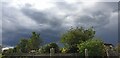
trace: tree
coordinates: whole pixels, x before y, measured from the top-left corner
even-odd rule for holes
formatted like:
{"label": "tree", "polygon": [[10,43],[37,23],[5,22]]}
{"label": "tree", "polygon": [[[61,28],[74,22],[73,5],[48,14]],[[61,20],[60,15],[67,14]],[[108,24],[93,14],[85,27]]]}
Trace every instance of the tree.
{"label": "tree", "polygon": [[119,53],[120,53],[120,43],[116,46],[115,50]]}
{"label": "tree", "polygon": [[42,42],[41,38],[40,38],[39,34],[35,33],[37,32],[32,32],[32,37],[31,35],[30,39],[24,39],[24,38],[20,40],[19,44],[14,48],[14,52],[21,53],[19,52],[26,53],[27,53],[31,51],[31,50],[35,50],[39,49],[39,47]]}
{"label": "tree", "polygon": [[35,32],[32,32],[32,35],[29,41],[30,47],[32,50],[35,50],[39,49],[40,43],[41,45],[42,41],[40,37],[40,35]]}
{"label": "tree", "polygon": [[59,48],[57,44],[55,43],[51,43],[49,44],[48,44],[40,48],[39,51],[41,53],[50,53],[50,49],[53,48],[55,49],[55,53],[58,53],[59,52]]}
{"label": "tree", "polygon": [[19,44],[13,49],[15,49],[20,52],[27,53],[29,52],[28,48],[29,50],[29,43],[27,39],[21,39]]}
{"label": "tree", "polygon": [[87,29],[84,29],[82,26],[81,28],[77,27],[78,28],[72,28],[62,35],[61,40],[62,44],[63,42],[65,46],[68,47],[71,52],[72,53],[77,52],[77,48],[78,50],[77,45],[78,44],[85,41],[89,39],[92,39],[94,37],[95,33],[95,32],[92,27]]}
{"label": "tree", "polygon": [[78,50],[81,56],[84,56],[85,54],[85,49],[89,50],[88,51],[88,55],[91,56],[104,56],[105,54],[104,45],[103,41],[96,39],[89,39],[91,40],[87,40],[87,41],[77,45],[77,47],[80,49]]}

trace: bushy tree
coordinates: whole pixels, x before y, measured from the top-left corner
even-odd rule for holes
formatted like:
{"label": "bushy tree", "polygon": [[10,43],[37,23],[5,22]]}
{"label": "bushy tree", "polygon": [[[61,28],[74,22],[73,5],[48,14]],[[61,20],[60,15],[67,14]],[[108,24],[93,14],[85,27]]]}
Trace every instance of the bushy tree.
{"label": "bushy tree", "polygon": [[32,35],[29,41],[30,47],[32,50],[35,50],[39,49],[40,43],[41,45],[42,41],[40,37],[40,35],[35,32],[32,32]]}
{"label": "bushy tree", "polygon": [[87,29],[85,29],[82,27],[79,28],[79,27],[76,28],[72,28],[62,35],[61,40],[62,44],[63,42],[64,44],[68,49],[69,47],[70,53],[74,53],[77,52],[77,48],[78,50],[77,45],[78,44],[85,41],[89,39],[92,39],[94,37],[95,33],[95,32],[92,27]]}
{"label": "bushy tree", "polygon": [[51,43],[49,44],[48,44],[40,48],[39,51],[41,53],[50,53],[50,49],[53,48],[55,49],[55,53],[58,53],[59,52],[59,48],[57,44],[55,43]]}
{"label": "bushy tree", "polygon": [[32,36],[28,39],[21,39],[18,45],[14,48],[14,52],[20,53],[18,52],[27,53],[31,51],[31,50],[35,50],[39,49],[40,44],[42,43],[42,38],[41,40],[40,35],[35,32],[32,32]]}
{"label": "bushy tree", "polygon": [[120,53],[120,43],[116,46],[115,50],[119,53]]}
{"label": "bushy tree", "polygon": [[18,52],[28,53],[29,52],[28,48],[29,50],[29,43],[27,39],[21,39],[20,42],[14,49],[16,49],[17,53]]}
{"label": "bushy tree", "polygon": [[77,45],[77,47],[80,49],[78,50],[81,56],[84,56],[85,54],[85,49],[89,50],[88,51],[88,55],[91,56],[104,56],[105,54],[104,48],[104,44],[103,41],[96,39],[89,39],[91,40],[87,40],[87,41]]}

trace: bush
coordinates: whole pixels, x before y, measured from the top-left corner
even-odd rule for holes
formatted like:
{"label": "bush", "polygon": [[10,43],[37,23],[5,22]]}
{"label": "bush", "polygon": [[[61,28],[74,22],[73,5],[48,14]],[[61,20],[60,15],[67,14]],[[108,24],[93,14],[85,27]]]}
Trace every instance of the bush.
{"label": "bush", "polygon": [[68,53],[69,49],[67,48],[62,48],[60,49],[61,53]]}
{"label": "bush", "polygon": [[100,40],[95,39],[91,39],[87,41],[80,44],[79,43],[77,47],[80,49],[78,50],[81,56],[84,56],[85,54],[85,49],[88,49],[88,55],[91,56],[104,56],[105,55],[104,52],[105,54],[104,47],[104,43]]}
{"label": "bush", "polygon": [[55,43],[52,43],[48,44],[44,46],[39,49],[39,53],[50,53],[50,49],[53,48],[55,49],[55,53],[59,53],[59,48],[57,44]]}

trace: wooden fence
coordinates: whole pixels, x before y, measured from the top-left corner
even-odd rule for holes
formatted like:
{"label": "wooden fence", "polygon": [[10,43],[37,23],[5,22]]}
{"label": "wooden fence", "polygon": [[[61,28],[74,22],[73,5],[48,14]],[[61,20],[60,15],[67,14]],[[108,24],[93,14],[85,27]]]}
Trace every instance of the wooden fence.
{"label": "wooden fence", "polygon": [[[67,54],[59,53],[55,53],[53,47],[51,50],[50,48],[50,53],[46,54],[34,53],[17,53],[7,54],[3,55],[3,58],[119,58],[120,56],[120,54],[114,52],[114,53],[108,52],[107,51],[108,55],[104,56],[91,56],[88,54],[88,50],[86,48],[85,51],[85,55],[84,56],[80,56],[80,54],[78,53],[71,53]],[[119,55],[114,55],[113,57],[113,54],[117,54]]]}
{"label": "wooden fence", "polygon": [[[28,53],[30,54],[26,53],[21,53],[23,54],[12,54],[4,55],[3,58],[86,58],[85,56],[80,56],[80,54],[79,53],[75,53],[63,54],[59,53],[58,55],[58,53],[53,55],[49,54],[36,54]],[[87,58],[97,58],[102,58],[102,56],[87,56]],[[106,58],[106,57],[105,56],[105,58]]]}

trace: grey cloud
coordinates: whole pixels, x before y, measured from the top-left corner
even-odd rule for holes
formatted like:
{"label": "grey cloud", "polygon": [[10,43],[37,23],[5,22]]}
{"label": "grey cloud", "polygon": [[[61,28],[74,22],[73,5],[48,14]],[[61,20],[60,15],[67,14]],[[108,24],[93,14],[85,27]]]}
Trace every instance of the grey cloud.
{"label": "grey cloud", "polygon": [[[77,7],[82,5],[81,3],[75,4],[68,4],[64,2],[58,2],[57,4],[56,2],[56,7],[51,8],[46,10],[41,11],[31,7],[35,7],[29,4],[27,4],[19,10],[16,11],[14,8],[10,8],[8,7],[4,8],[3,16],[5,20],[12,21],[10,22],[15,23],[10,26],[8,23],[4,22],[3,25],[3,29],[6,29],[4,33],[3,31],[3,43],[9,45],[9,44],[13,45],[16,44],[21,37],[29,37],[31,32],[34,31],[35,31],[41,34],[42,38],[44,38],[45,42],[56,42],[61,39],[60,38],[61,34],[63,34],[66,30],[70,29],[65,25],[68,24],[64,21],[66,21],[66,17],[70,17],[71,16],[73,21],[67,20],[70,22],[68,23],[72,23],[76,24],[74,25],[71,24],[70,28],[72,25],[73,27],[76,26],[88,25],[88,27],[91,26],[95,26],[97,31],[97,34],[95,35],[102,37],[106,41],[109,39],[107,38],[111,38],[110,41],[111,42],[113,43],[114,40],[114,42],[117,40],[112,38],[117,38],[116,29],[115,25],[109,27],[110,30],[108,31],[107,29],[109,28],[104,28],[104,27],[109,25],[111,22],[109,21],[113,19],[110,19],[112,13],[117,12],[117,7],[113,7],[117,5],[117,3],[112,3],[115,5],[111,5],[111,3],[96,3],[98,4],[91,8],[87,8],[82,9],[82,11],[79,11],[80,9]],[[30,25],[25,23],[21,25],[17,22],[19,18],[20,17],[22,17],[25,16],[24,19],[28,20],[28,23],[30,19],[33,22],[35,22],[33,26],[27,26],[27,29],[26,26],[22,27],[24,26],[22,25]],[[61,16],[56,12],[64,12],[66,15]],[[19,13],[23,14],[22,15],[15,17],[16,13],[17,14]],[[15,28],[15,30],[11,31],[12,30],[8,31],[9,29],[10,27],[10,29]],[[42,27],[43,25],[47,25],[49,27]],[[32,29],[33,27],[38,29]],[[41,32],[41,28],[43,28],[42,30]],[[15,24],[15,27],[11,27],[14,26]],[[110,34],[113,33],[114,35]],[[8,28],[6,27],[7,25],[8,27]],[[17,20],[12,20],[15,19]],[[13,42],[12,44],[10,43]],[[117,20],[116,18],[115,20]]]}
{"label": "grey cloud", "polygon": [[[60,10],[67,11],[76,11],[74,10],[78,9],[76,5],[78,4],[69,4],[65,2],[56,2],[55,5],[56,3],[56,8],[57,6]],[[79,3],[80,5],[80,2]]]}
{"label": "grey cloud", "polygon": [[39,12],[41,11],[34,10],[27,8],[23,8],[22,11],[25,15],[35,20],[39,23],[43,23],[47,22],[48,19],[46,17],[47,15],[43,12]]}
{"label": "grey cloud", "polygon": [[27,16],[34,20],[39,24],[44,24],[42,25],[46,24],[50,26],[52,28],[58,28],[58,25],[60,27],[63,21],[63,19],[61,19],[55,16],[48,12],[44,11],[39,11],[35,9],[31,9],[26,7],[24,7],[21,11]]}
{"label": "grey cloud", "polygon": [[2,42],[2,44],[5,45],[13,46],[17,44],[18,44],[19,40],[22,38],[29,38],[31,34],[31,30],[27,30],[23,29],[24,30],[12,31],[7,31],[2,33],[2,39],[3,37]]}
{"label": "grey cloud", "polygon": [[[2,34],[3,36],[3,41],[2,39],[3,44],[8,45],[14,45],[18,43],[19,39],[23,38],[25,38],[23,37],[28,38],[28,34],[29,34],[33,31],[35,31],[39,33],[43,33],[41,34],[43,38],[48,38],[45,40],[49,41],[47,42],[56,40],[58,39],[55,39],[59,37],[55,35],[60,33],[60,31],[58,30],[62,29],[57,27],[60,26],[61,23],[59,22],[62,20],[52,16],[51,18],[46,17],[50,15],[45,13],[44,15],[42,12],[35,11],[37,10],[27,9],[22,9],[23,12],[21,12],[18,10],[14,8],[8,7],[7,8],[4,4],[3,11],[4,9],[2,16],[3,14],[3,28],[2,26],[3,30]],[[22,17],[21,14],[22,13],[27,16],[31,18],[33,21],[37,22],[37,23],[39,26],[35,28],[38,28],[37,31],[36,29],[30,30],[34,27],[31,26],[29,29],[20,25],[19,25],[18,21],[20,20],[19,17],[19,13],[21,18]],[[42,32],[41,29],[42,27],[41,25],[49,25],[52,27],[48,29],[44,29]],[[27,20],[28,19],[30,18],[23,18]],[[9,21],[10,23],[10,24],[6,22]],[[23,23],[22,21],[21,24]],[[8,10],[9,8],[9,12]],[[38,27],[41,27],[41,28],[40,28]],[[52,36],[53,35],[55,36]]]}
{"label": "grey cloud", "polygon": [[[34,29],[38,29],[35,27],[38,27],[40,25],[38,24],[33,20],[29,18],[23,14],[22,13],[19,9],[12,7],[6,5],[6,4],[2,6],[2,11],[3,9],[2,14],[2,20],[3,18],[2,23],[3,21],[2,25],[4,25],[2,27],[3,31],[15,31],[21,29],[29,29],[33,30]],[[44,27],[43,25],[42,27]],[[32,27],[32,28],[31,29],[31,27]]]}
{"label": "grey cloud", "polygon": [[[34,31],[32,29],[33,27],[34,29],[35,24],[32,28],[32,25],[30,26],[31,23],[30,23],[29,18],[25,17],[19,10],[13,7],[9,7],[8,5],[10,5],[6,3],[4,4],[3,4],[1,8],[3,9],[1,9],[2,13],[2,17],[0,17],[2,21],[2,28],[1,26],[2,31],[0,31],[2,33],[0,37],[3,37],[1,38],[2,40],[2,44],[7,45],[14,45],[18,43],[18,41],[20,38],[25,36],[26,38],[26,33],[29,34],[29,32]],[[32,22],[34,22],[33,20]],[[28,21],[29,23],[27,23]],[[30,27],[31,29],[29,29]]]}
{"label": "grey cloud", "polygon": [[109,19],[110,15],[109,16],[105,14],[103,13],[105,12],[94,12],[89,15],[83,15],[77,18],[76,22],[78,23],[82,23],[82,24],[86,25],[93,24],[89,26],[99,27],[97,28],[99,28],[104,26],[109,23]]}
{"label": "grey cloud", "polygon": [[[67,17],[72,16],[73,16],[73,17],[77,14],[77,15],[82,14],[80,13],[78,14],[78,13],[73,14],[70,12],[78,11],[76,9],[80,10],[76,7],[78,4],[68,4],[64,2],[59,2],[55,4],[58,6],[55,8],[49,9],[50,10],[41,11],[33,10],[26,7],[25,8],[27,9],[23,9],[23,13],[24,13],[28,16],[35,20],[39,23],[48,23],[49,22],[51,26],[56,25],[53,27],[57,26],[61,26],[59,25],[62,24],[65,19],[65,17],[69,16]],[[56,16],[55,18],[56,12],[55,13],[53,9],[57,9],[57,8],[60,9],[60,12],[64,11],[62,12],[68,12],[67,15],[68,16],[64,16],[61,20],[61,18],[58,17],[60,16]],[[76,20],[77,22],[82,23],[83,23],[84,25],[86,19],[87,20],[88,20],[88,18],[94,19],[90,17],[87,17],[87,14],[85,15],[84,16],[79,20],[81,21],[77,21],[78,20],[80,19],[78,18],[79,19],[73,18],[73,20]],[[93,24],[95,22],[96,23],[100,23],[98,22],[103,20],[98,20],[100,19],[97,20],[92,20],[86,21],[87,22],[90,23],[90,21],[93,21]],[[94,16],[95,15],[101,15],[103,14],[95,13],[97,14],[90,13]],[[99,18],[102,19],[105,17],[105,16],[101,17]],[[84,21],[84,17],[85,16],[86,16],[85,19],[85,20]],[[51,16],[51,11],[53,13]],[[79,22],[82,21],[83,20],[84,22]],[[74,23],[76,23],[75,21]]]}

